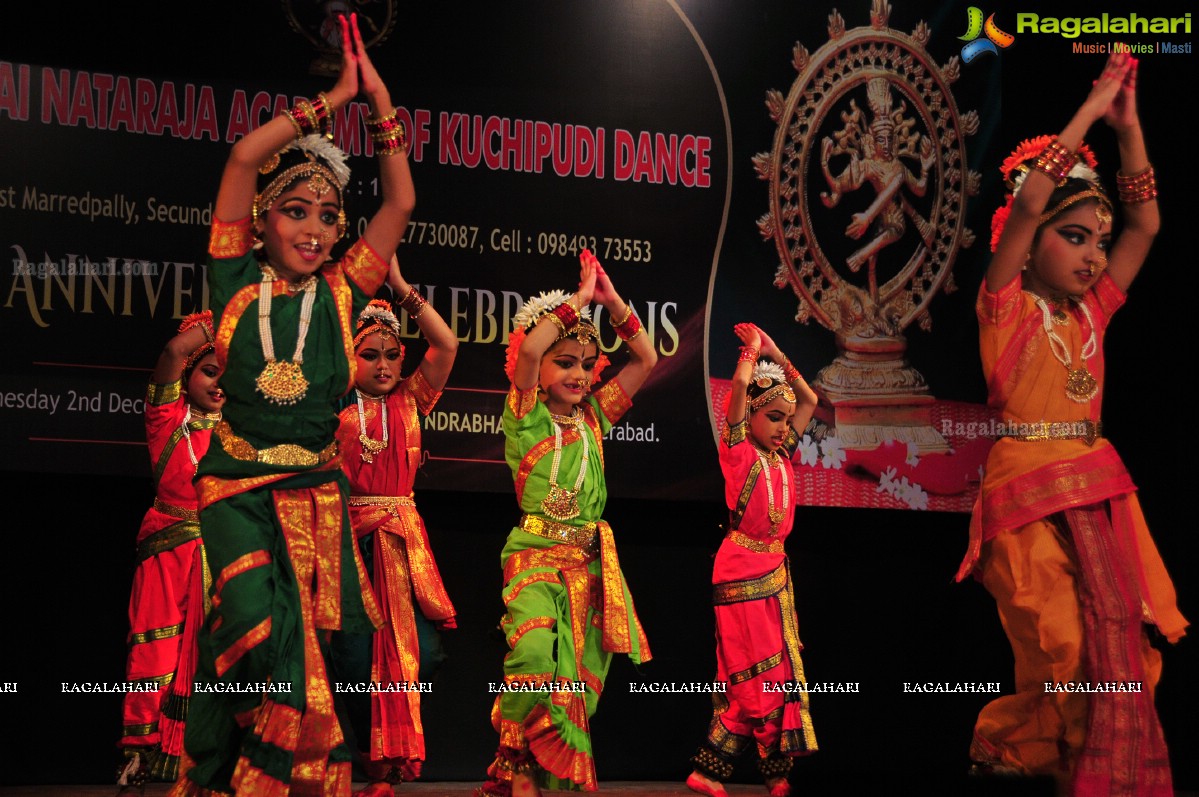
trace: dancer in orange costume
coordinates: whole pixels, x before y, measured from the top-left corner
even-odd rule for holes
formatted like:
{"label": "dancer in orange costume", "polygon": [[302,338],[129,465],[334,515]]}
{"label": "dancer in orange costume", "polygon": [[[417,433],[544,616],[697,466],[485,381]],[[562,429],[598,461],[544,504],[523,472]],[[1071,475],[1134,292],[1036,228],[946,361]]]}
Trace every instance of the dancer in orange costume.
{"label": "dancer in orange costume", "polygon": [[[1162,659],[1146,638],[1145,624],[1156,625],[1169,641],[1179,640],[1188,624],[1175,607],[1175,593],[1142,516],[1132,480],[1101,430],[1100,409],[1104,377],[1103,334],[1145,259],[1159,226],[1154,173],[1147,156],[1135,102],[1137,63],[1128,54],[1113,53],[1085,101],[1059,135],[1024,142],[1002,166],[1010,194],[993,219],[993,257],[978,299],[981,353],[992,405],[1000,411],[1008,432],[993,445],[971,524],[971,545],[958,577],[973,573],[993,595],[1015,656],[1017,693],[990,702],[979,715],[971,751],[977,770],[1053,775],[1076,795],[1126,794],[1164,797],[1173,794],[1167,748],[1152,699]],[[1125,229],[1112,239],[1113,205],[1101,185],[1083,135],[1101,118],[1116,132],[1121,162],[1116,180]]]}

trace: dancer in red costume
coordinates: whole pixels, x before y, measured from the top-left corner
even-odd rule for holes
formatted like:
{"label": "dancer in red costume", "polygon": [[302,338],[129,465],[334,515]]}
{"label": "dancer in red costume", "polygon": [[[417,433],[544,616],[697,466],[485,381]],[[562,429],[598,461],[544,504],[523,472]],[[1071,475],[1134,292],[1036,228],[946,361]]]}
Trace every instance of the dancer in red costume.
{"label": "dancer in red costume", "polygon": [[208,576],[198,520],[198,501],[193,482],[199,460],[207,452],[213,427],[220,419],[225,397],[219,385],[220,368],[214,351],[212,317],[208,311],[185,318],[178,332],[161,353],[151,377],[145,404],[146,437],[155,481],[155,500],[143,519],[137,538],[137,560],[129,608],[130,629],[126,681],[158,690],[126,693],[124,701],[122,746],[127,760],[118,775],[119,794],[138,794],[148,780],[173,782],[177,777],[196,655],[196,635],[206,611]]}
{"label": "dancer in red costume", "polygon": [[358,363],[354,403],[341,412],[339,440],[351,492],[349,502],[352,525],[384,619],[384,627],[372,635],[335,634],[332,652],[340,680],[403,686],[397,690],[346,694],[349,715],[370,782],[360,795],[391,797],[396,783],[418,779],[426,754],[420,710],[420,684],[428,682],[444,658],[437,631],[456,627],[455,610],[443,586],[424,524],[413,499],[413,486],[421,455],[420,424],[437,403],[456,356],[458,340],[434,308],[403,279],[397,260],[393,256],[388,283],[402,307],[430,344],[421,361],[405,379],[400,377],[404,356],[400,324],[387,301],[375,300],[360,314],[354,348]]}
{"label": "dancer in red costume", "polygon": [[[979,715],[971,748],[976,771],[1052,776],[1073,795],[1173,795],[1167,748],[1153,702],[1162,656],[1149,644],[1145,626],[1154,625],[1172,642],[1182,637],[1187,623],[1175,606],[1175,592],[1144,521],[1131,478],[1101,429],[1100,410],[1105,373],[1102,340],[1110,319],[1145,260],[1160,225],[1153,168],[1148,159],[1136,106],[1136,60],[1115,52],[1079,109],[1058,136],[1025,141],[1002,165],[1011,194],[993,220],[992,257],[978,301],[981,354],[992,405],[1009,429],[993,446],[972,520],[970,546],[958,578],[973,572],[993,596],[1015,657],[1017,693],[990,702]],[[1096,174],[1094,160],[1082,136],[1101,118],[1115,132],[1121,160],[1116,184],[1124,218],[1123,232],[1113,239],[1113,207]],[[1094,693],[1079,688],[1099,685],[1117,687]]]}
{"label": "dancer in red costume", "polygon": [[743,344],[731,385],[718,452],[730,516],[729,530],[716,555],[712,576],[717,638],[717,680],[727,685],[727,693],[713,693],[714,710],[706,740],[692,760],[695,769],[686,781],[689,789],[713,797],[726,797],[722,783],[732,775],[734,759],[756,743],[759,767],[771,797],[787,797],[791,789],[787,779],[794,757],[816,751],[817,745],[810,716],[789,564],[783,547],[794,521],[794,473],[790,459],[818,401],[814,392],[769,336],[752,324],[741,323],[733,330]]}

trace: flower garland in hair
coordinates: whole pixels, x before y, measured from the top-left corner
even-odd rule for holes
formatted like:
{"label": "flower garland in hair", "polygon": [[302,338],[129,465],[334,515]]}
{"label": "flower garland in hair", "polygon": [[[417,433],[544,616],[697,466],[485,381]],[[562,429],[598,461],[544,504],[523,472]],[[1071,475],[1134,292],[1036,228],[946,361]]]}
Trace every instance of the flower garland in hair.
{"label": "flower garland in hair", "polygon": [[398,319],[395,315],[389,302],[379,299],[372,299],[359,315],[357,325],[358,330],[353,340],[355,350],[360,345],[363,339],[376,330],[395,339],[400,350],[400,362],[402,363],[405,352],[405,348],[400,338],[401,327]]}
{"label": "flower garland in hair", "polygon": [[[1008,189],[1004,204],[994,212],[991,222],[991,239],[990,250],[994,252],[1011,213],[1014,203],[1015,195],[1019,193],[1028,174],[1031,170],[1029,166],[1056,137],[1043,135],[1022,141],[1002,163],[1000,169],[1005,185]],[[1098,164],[1094,154],[1086,144],[1081,144],[1077,151],[1080,159],[1071,169],[1066,177],[1082,179],[1097,185],[1101,182],[1096,170]]]}
{"label": "flower garland in hair", "polygon": [[[514,381],[516,364],[521,345],[528,331],[542,318],[570,299],[572,295],[560,290],[543,292],[527,300],[513,317],[513,328],[509,335],[508,345],[506,349],[504,371],[510,383]],[[592,372],[591,384],[592,388],[599,383],[602,371],[611,363],[606,354],[600,352]],[[584,307],[578,310],[579,321],[591,322],[590,308]],[[597,350],[599,342],[597,337]]]}

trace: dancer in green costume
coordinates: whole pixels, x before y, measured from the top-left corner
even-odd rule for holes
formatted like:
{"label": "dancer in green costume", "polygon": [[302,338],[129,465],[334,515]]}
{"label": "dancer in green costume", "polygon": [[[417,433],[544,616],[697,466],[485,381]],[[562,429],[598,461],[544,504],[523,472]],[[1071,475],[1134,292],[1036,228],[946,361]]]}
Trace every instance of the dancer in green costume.
{"label": "dancer in green costume", "polygon": [[[355,18],[340,18],[343,49],[342,71],[334,87],[258,128],[233,146],[216,198],[208,271],[218,356],[224,365],[228,402],[196,481],[213,582],[210,612],[199,639],[199,663],[176,795],[236,793],[240,795],[349,794],[351,757],[336,717],[323,654],[326,630],[372,633],[380,617],[352,537],[346,506],[346,488],[335,437],[338,425],[334,402],[355,384],[353,341],[356,315],[380,288],[415,202],[402,125],[397,122],[389,93],[367,56]],[[337,262],[329,258],[346,225],[342,194],[349,177],[344,154],[326,138],[334,113],[362,91],[371,111],[367,124],[379,162],[382,203],[361,237]]]}
{"label": "dancer in green costume", "polygon": [[[614,652],[627,653],[635,663],[649,660],[651,654],[618,562],[611,529],[602,519],[606,498],[602,437],[625,412],[657,361],[653,345],[595,257],[587,250],[581,256],[580,287],[571,297],[559,292],[530,299],[516,317],[508,351],[507,372],[511,385],[502,417],[508,459],[523,517],[510,534],[501,556],[505,582],[503,629],[511,650],[504,660],[504,682],[491,716],[500,737],[499,749],[481,794],[536,797],[540,786],[594,790],[597,784],[588,729]],[[598,352],[598,334],[586,307],[593,298],[606,310],[616,332],[629,346],[630,363],[594,393],[590,390],[607,360]]]}

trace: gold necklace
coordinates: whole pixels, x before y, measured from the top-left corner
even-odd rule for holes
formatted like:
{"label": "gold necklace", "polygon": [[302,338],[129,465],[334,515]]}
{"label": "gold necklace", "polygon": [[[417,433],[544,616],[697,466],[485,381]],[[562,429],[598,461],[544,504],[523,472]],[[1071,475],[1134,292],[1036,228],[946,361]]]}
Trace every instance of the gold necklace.
{"label": "gold necklace", "polygon": [[[310,275],[295,286],[294,290],[303,292],[296,348],[291,361],[276,361],[270,318],[274,281],[279,277],[272,267],[265,265],[262,269],[262,279],[260,283],[258,310],[259,331],[263,356],[265,363],[263,370],[256,379],[256,388],[269,402],[279,405],[289,405],[297,403],[305,397],[309,384],[302,371],[304,345],[310,326],[317,285],[315,275]],[[293,289],[289,283],[288,290]]]}
{"label": "gold necklace", "polygon": [[[567,416],[551,414],[551,418],[554,423],[555,435],[554,451],[549,478],[549,492],[541,502],[542,511],[549,517],[555,520],[562,521],[573,519],[579,515],[578,495],[584,482],[589,458],[589,435],[582,423],[582,414],[579,408],[575,407],[571,415]],[[563,426],[570,426],[579,433],[582,446],[582,454],[578,474],[573,488],[568,490],[560,486],[557,482],[563,447]]]}
{"label": "gold necklace", "polygon": [[[376,397],[365,394],[361,390],[356,388],[360,430],[359,441],[362,447],[361,452],[361,458],[363,462],[374,463],[374,455],[379,453],[387,447],[389,441],[388,420],[385,396]],[[375,440],[369,437],[366,432],[364,399],[380,402],[380,406],[382,430],[382,440]]]}
{"label": "gold necklace", "polygon": [[[789,505],[789,480],[785,465],[777,452],[770,452],[770,458],[755,446],[755,450],[761,466],[761,474],[766,483],[768,516],[771,524],[770,536],[776,535],[781,524],[785,518]],[[776,508],[771,474],[773,465],[777,465],[781,475],[782,485],[782,496],[781,507]]]}
{"label": "gold necklace", "polygon": [[1080,349],[1080,368],[1074,368],[1071,354],[1066,343],[1052,326],[1060,325],[1056,318],[1058,313],[1065,314],[1060,308],[1052,314],[1044,297],[1038,297],[1036,302],[1042,313],[1042,325],[1050,343],[1050,349],[1054,356],[1068,370],[1065,391],[1068,398],[1076,403],[1087,403],[1098,393],[1098,382],[1086,366],[1086,361],[1098,351],[1098,345],[1093,318],[1084,301],[1075,302],[1086,318],[1090,332],[1089,336]]}

